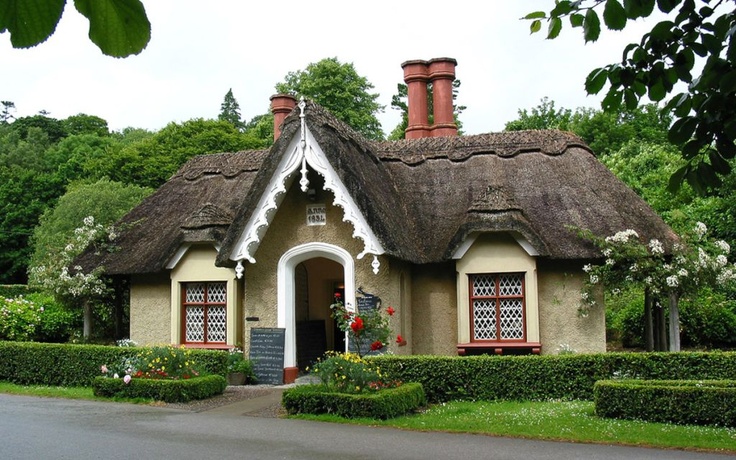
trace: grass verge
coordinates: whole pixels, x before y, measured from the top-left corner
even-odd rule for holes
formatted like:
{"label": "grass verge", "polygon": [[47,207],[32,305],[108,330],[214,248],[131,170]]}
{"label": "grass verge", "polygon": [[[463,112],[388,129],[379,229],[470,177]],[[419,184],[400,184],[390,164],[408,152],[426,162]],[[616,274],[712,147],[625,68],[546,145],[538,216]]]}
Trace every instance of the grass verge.
{"label": "grass verge", "polygon": [[472,433],[519,438],[594,443],[615,444],[657,448],[699,450],[723,453],[736,453],[736,429],[730,428],[690,426],[623,420],[606,419],[595,416],[593,403],[586,401],[558,402],[465,402],[457,401],[433,406],[421,413],[382,421],[371,419],[354,419],[348,420],[333,416],[298,415],[293,418],[390,427],[412,430]]}
{"label": "grass verge", "polygon": [[56,387],[36,385],[21,385],[0,381],[0,393],[8,394],[32,396],[71,399],[79,399],[99,401],[108,401],[143,404],[150,404],[155,402],[152,399],[138,398],[116,398],[98,397],[94,395],[92,387]]}

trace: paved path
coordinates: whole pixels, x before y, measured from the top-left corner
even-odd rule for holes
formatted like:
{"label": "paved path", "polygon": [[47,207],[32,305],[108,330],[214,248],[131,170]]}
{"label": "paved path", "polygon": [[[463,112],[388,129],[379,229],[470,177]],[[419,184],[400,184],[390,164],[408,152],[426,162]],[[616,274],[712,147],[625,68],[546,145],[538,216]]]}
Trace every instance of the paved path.
{"label": "paved path", "polygon": [[274,400],[268,398],[246,401],[200,413],[177,409],[141,405],[4,395],[0,395],[0,460],[49,459],[198,459],[210,458],[223,459],[384,459],[398,460],[453,459],[607,459],[620,460],[647,459],[731,459],[735,457],[687,452],[612,446],[522,440],[476,435],[413,432],[394,429],[271,418],[242,416],[262,409]]}

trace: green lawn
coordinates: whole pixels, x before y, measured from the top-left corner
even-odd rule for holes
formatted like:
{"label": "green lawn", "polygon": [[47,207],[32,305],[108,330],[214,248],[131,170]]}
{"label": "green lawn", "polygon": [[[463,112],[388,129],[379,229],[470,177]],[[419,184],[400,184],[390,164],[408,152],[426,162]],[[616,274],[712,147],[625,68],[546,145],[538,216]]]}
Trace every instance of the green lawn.
{"label": "green lawn", "polygon": [[[736,428],[688,426],[600,418],[595,416],[593,403],[588,401],[556,402],[464,402],[457,401],[432,406],[421,413],[382,421],[371,419],[347,419],[326,415],[319,416],[303,415],[294,418],[343,423],[352,423],[376,426],[386,426],[410,430],[474,433],[491,435],[537,439],[629,445],[665,448],[700,450],[736,454]],[[108,401],[110,399],[94,397],[91,388],[77,388],[16,385],[0,381],[0,393],[63,398]],[[123,402],[150,403],[150,400],[117,400]]]}
{"label": "green lawn", "polygon": [[579,442],[614,444],[736,453],[736,428],[728,428],[689,426],[622,420],[605,419],[595,416],[593,403],[588,401],[554,402],[456,402],[434,405],[423,413],[382,421],[363,419],[347,420],[332,416],[297,416],[306,419],[391,427],[413,430],[473,433],[501,436]]}

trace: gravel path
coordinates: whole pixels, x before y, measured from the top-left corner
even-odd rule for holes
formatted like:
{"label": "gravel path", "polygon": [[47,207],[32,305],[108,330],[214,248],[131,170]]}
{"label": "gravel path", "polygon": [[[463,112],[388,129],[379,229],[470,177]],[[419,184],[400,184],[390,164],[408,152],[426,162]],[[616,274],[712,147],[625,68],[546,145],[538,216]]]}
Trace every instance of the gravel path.
{"label": "gravel path", "polygon": [[[161,403],[161,406],[197,412],[202,412],[241,401],[268,395],[274,391],[274,387],[269,385],[245,385],[241,386],[228,386],[223,394],[210,398],[202,400],[196,400],[185,403]],[[257,412],[249,413],[249,415],[263,417],[275,418],[285,414],[285,411],[279,403],[267,406]]]}

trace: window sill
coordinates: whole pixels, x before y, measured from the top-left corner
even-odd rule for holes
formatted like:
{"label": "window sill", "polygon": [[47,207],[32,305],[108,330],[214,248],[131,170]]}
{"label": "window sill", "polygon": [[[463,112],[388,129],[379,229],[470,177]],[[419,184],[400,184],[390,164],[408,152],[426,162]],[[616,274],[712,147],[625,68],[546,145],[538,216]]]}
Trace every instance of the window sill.
{"label": "window sill", "polygon": [[519,352],[527,352],[533,354],[540,354],[541,348],[541,343],[533,342],[474,342],[470,343],[463,343],[457,344],[457,351],[459,356],[464,356],[470,352],[483,353],[491,352],[498,355],[502,355],[505,351],[509,354],[508,352],[515,354]]}

